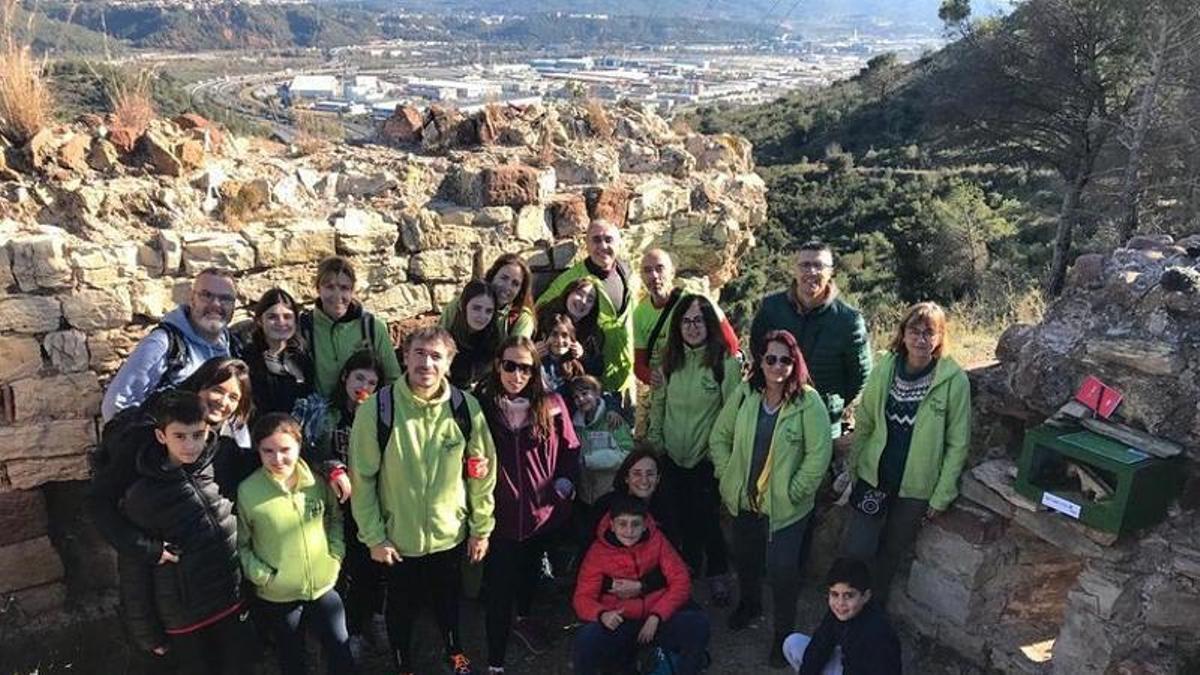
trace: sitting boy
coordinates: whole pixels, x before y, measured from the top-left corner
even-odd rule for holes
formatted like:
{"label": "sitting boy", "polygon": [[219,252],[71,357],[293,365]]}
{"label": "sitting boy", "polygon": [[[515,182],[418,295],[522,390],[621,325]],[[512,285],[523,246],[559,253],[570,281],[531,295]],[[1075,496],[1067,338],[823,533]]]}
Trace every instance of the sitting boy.
{"label": "sitting boy", "polygon": [[[664,536],[658,531],[644,501],[630,496],[622,495],[613,499],[611,507],[597,527],[597,541],[588,551],[580,567],[573,603],[578,616],[586,623],[576,635],[574,649],[574,672],[578,675],[592,675],[604,662],[627,666],[635,658],[637,644],[655,643],[677,657],[674,672],[687,675],[698,672],[702,667],[709,638],[709,621],[701,611],[683,608],[690,598],[690,580],[686,565]],[[639,581],[655,571],[661,572],[666,584],[654,584],[655,590],[643,592]]]}
{"label": "sitting boy", "polygon": [[801,675],[899,675],[901,671],[901,650],[897,636],[881,606],[872,602],[870,571],[865,562],[850,558],[843,558],[835,561],[827,577],[829,609],[812,637],[797,633],[788,636],[783,645],[784,655],[793,669]]}

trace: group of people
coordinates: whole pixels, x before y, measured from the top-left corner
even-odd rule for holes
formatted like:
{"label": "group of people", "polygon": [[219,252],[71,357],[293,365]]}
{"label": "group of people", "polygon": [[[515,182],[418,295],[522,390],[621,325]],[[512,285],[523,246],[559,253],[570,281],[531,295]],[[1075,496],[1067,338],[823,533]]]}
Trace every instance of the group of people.
{"label": "group of people", "polygon": [[[481,567],[488,673],[503,673],[512,638],[539,654],[551,639],[532,602],[544,575],[573,580],[572,604],[580,622],[571,656],[577,674],[631,668],[640,646],[652,644],[664,672],[695,673],[707,667],[711,613],[692,597],[694,579],[707,579],[711,608],[735,605],[727,618],[730,630],[748,629],[763,615],[763,580],[770,585],[773,615],[767,662],[803,673],[899,673],[901,649],[882,609],[892,577],[925,519],[935,518],[952,503],[968,445],[970,394],[965,373],[947,355],[946,315],[935,303],[920,303],[907,310],[884,354],[873,361],[862,316],[837,296],[831,248],[815,241],[800,247],[790,288],[762,300],[745,350],[716,301],[677,279],[669,253],[657,248],[644,253],[638,274],[623,257],[621,229],[598,219],[586,230],[586,257],[555,278],[535,302],[533,273],[521,257],[505,253],[443,310],[440,324],[410,331],[397,351],[385,324],[355,297],[359,274],[350,260],[335,256],[321,262],[314,279],[317,301],[308,308],[278,287],[260,297],[248,335],[229,328],[237,296],[233,273],[211,268],[196,275],[189,298],[140,342],[107,387],[89,504],[100,530],[117,550],[123,616],[131,643],[154,659],[172,659],[181,672],[252,672],[265,632],[284,674],[305,672],[305,631],[319,635],[329,673],[353,673],[378,613],[385,618],[387,648],[399,673],[414,672],[413,629],[422,607],[431,607],[452,673],[475,673],[459,634],[459,608],[465,580]],[[828,575],[829,612],[811,637],[794,632],[801,570],[817,501],[828,476],[839,501],[852,509],[839,559]],[[846,408],[856,401],[855,434],[846,457],[832,457]]]}

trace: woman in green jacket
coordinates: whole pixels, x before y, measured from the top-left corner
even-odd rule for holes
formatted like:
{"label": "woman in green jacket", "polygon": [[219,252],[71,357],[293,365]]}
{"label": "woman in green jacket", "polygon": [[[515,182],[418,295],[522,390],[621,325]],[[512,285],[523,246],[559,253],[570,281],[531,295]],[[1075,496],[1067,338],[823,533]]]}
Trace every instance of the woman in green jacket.
{"label": "woman in green jacket", "polygon": [[315,307],[302,313],[298,321],[300,333],[311,354],[314,367],[316,391],[327,398],[332,398],[337,388],[339,376],[346,361],[355,352],[364,348],[373,351],[384,369],[384,384],[389,384],[400,376],[401,370],[386,322],[365,310],[360,301],[355,298],[356,272],[349,259],[333,256],[321,261],[314,280],[319,295]]}
{"label": "woman in green jacket", "polygon": [[[527,263],[519,254],[506,253],[497,257],[482,279],[490,285],[495,296],[496,305],[492,321],[497,333],[496,344],[513,335],[533,338],[536,322],[532,291],[532,273]],[[459,309],[467,301],[458,296],[443,308],[440,324],[449,331],[454,325]]]}
{"label": "woman in green jacket", "polygon": [[663,383],[652,390],[647,440],[651,447],[664,456],[664,471],[671,486],[677,512],[693,514],[682,521],[682,556],[696,576],[703,569],[710,582],[714,606],[726,606],[730,599],[727,550],[719,528],[720,506],[718,487],[709,453],[709,437],[725,400],[731,397],[741,382],[741,363],[731,355],[723,336],[720,319],[712,303],[704,296],[689,294],[678,299],[678,310],[672,314],[662,361]]}
{"label": "woman in green jacket", "polygon": [[313,627],[323,643],[329,673],[352,673],[355,667],[350,648],[342,600],[334,588],[345,551],[340,509],[331,488],[300,459],[301,432],[299,423],[285,413],[268,413],[255,426],[252,436],[263,465],[238,487],[238,550],[245,577],[254,585],[259,601],[257,607],[274,634],[280,671],[284,675],[303,675],[306,671],[305,661],[304,628]]}
{"label": "woman in green jacket", "polygon": [[944,355],[947,348],[945,311],[934,302],[916,303],[906,312],[888,349],[878,360],[865,385],[856,417],[856,437],[848,465],[849,476],[838,477],[842,491],[850,490],[849,501],[853,508],[843,544],[844,554],[874,563],[875,595],[885,601],[889,584],[901,560],[908,555],[924,518],[937,518],[957,496],[957,484],[968,450],[970,434],[970,386],[967,376],[954,360]]}
{"label": "woman in green jacket", "polygon": [[832,439],[827,411],[820,395],[811,385],[807,366],[794,337],[786,331],[771,331],[764,336],[763,352],[748,382],[741,384],[723,406],[710,436],[710,452],[722,502],[734,516],[732,544],[739,584],[739,604],[728,619],[731,631],[747,628],[762,613],[762,580],[764,566],[773,589],[774,637],[770,644],[769,661],[773,668],[786,666],[781,644],[794,627],[798,594],[801,548],[816,492],[830,463]]}

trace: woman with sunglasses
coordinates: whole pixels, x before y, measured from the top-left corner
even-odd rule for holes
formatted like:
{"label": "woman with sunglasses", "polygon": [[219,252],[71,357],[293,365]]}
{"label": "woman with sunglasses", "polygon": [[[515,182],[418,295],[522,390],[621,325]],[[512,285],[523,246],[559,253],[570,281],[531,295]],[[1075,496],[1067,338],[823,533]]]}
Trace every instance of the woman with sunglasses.
{"label": "woman with sunglasses", "polygon": [[499,466],[494,496],[496,527],[492,534],[483,572],[486,591],[485,619],[488,645],[489,673],[503,673],[509,635],[513,631],[537,655],[548,643],[548,632],[534,621],[529,612],[550,535],[567,521],[579,474],[578,442],[565,404],[560,395],[544,390],[540,360],[533,342],[524,336],[510,336],[502,342],[491,372],[481,385],[480,400],[496,449]]}
{"label": "woman with sunglasses", "polygon": [[711,302],[702,296],[688,294],[679,299],[676,311],[672,314],[662,364],[663,382],[651,392],[647,442],[664,456],[663,467],[672,484],[678,512],[691,512],[691,516],[683,521],[681,554],[695,576],[704,571],[710,582],[714,606],[726,606],[730,599],[727,552],[719,527],[720,501],[709,452],[709,437],[724,401],[731,397],[741,381],[741,363],[729,355],[718,315]]}
{"label": "woman with sunglasses", "polygon": [[852,510],[843,546],[844,554],[873,563],[874,597],[886,603],[889,584],[900,561],[909,553],[923,520],[939,516],[957,496],[957,484],[968,450],[970,434],[970,385],[965,372],[947,355],[946,312],[934,302],[923,302],[910,307],[901,321],[887,351],[879,359],[867,381],[856,417],[855,443],[848,464],[848,475],[839,476],[838,486],[844,494],[848,489]]}
{"label": "woman with sunglasses", "polygon": [[710,436],[710,452],[723,504],[733,515],[733,549],[739,584],[739,601],[729,620],[730,630],[746,629],[762,612],[762,577],[765,568],[772,589],[774,637],[770,643],[769,662],[772,667],[787,666],[781,646],[794,627],[798,594],[802,543],[816,492],[831,460],[831,431],[824,402],[811,384],[808,369],[793,335],[777,329],[764,335],[763,352],[748,382],[741,384],[723,406]]}

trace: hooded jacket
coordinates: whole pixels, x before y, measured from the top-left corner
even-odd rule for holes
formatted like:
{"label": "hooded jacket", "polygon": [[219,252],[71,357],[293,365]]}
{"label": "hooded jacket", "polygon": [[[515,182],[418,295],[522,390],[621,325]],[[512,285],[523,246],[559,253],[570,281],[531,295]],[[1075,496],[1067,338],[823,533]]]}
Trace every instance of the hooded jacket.
{"label": "hooded jacket", "polygon": [[147,649],[164,643],[164,633],[188,633],[212,622],[239,608],[241,573],[237,555],[236,524],[232,503],[220,495],[212,474],[212,462],[217,446],[211,442],[194,464],[175,467],[168,462],[166,449],[160,444],[148,445],[137,455],[136,466],[139,477],[125,494],[121,510],[132,526],[158,543],[160,554],[163,541],[170,542],[180,561],[160,565],[142,560],[121,561],[121,597],[126,620],[134,640]]}
{"label": "hooded jacket", "polygon": [[496,453],[486,420],[475,397],[464,393],[473,431],[468,442],[452,415],[449,384],[443,380],[438,394],[426,401],[412,393],[406,378],[401,378],[390,388],[393,398],[393,429],[385,448],[380,448],[377,433],[377,393],[358,406],[351,432],[349,474],[353,488],[351,500],[353,517],[359,528],[359,540],[370,548],[389,540],[402,556],[419,556],[449,550],[470,536],[487,539],[495,528],[494,499],[497,472],[493,469],[483,478],[466,478],[465,463],[468,457],[487,457],[489,467],[498,467]]}
{"label": "hooded jacket", "polygon": [[[632,546],[623,545],[612,531],[610,518],[606,513],[597,525],[597,539],[587,552],[579,569],[573,603],[577,615],[584,621],[597,621],[603,612],[620,609],[625,620],[641,621],[655,614],[664,623],[690,599],[691,583],[687,567],[675,550],[658,529],[653,518],[646,515],[646,529],[640,541]],[[605,589],[610,588],[612,579],[641,579],[658,569],[666,580],[665,587],[636,598],[622,599]]]}
{"label": "hooded jacket", "polygon": [[[341,318],[334,320],[318,306],[305,311],[300,318],[300,323],[312,326],[311,342],[308,346],[313,362],[315,391],[330,399],[337,386],[342,368],[351,355],[361,349],[369,347],[383,367],[383,377],[380,386],[394,382],[402,373],[389,332],[387,324],[381,319],[366,313],[362,305],[355,300]],[[375,324],[373,331],[364,327],[367,322]],[[372,331],[374,342],[370,343]]]}
{"label": "hooded jacket", "polygon": [[553,433],[546,439],[536,438],[532,419],[520,429],[511,429],[502,411],[493,403],[485,402],[483,408],[495,444],[499,467],[494,495],[495,503],[496,536],[509,540],[523,541],[542,531],[563,523],[570,514],[571,496],[559,497],[553,485],[558,478],[565,478],[575,485],[579,482],[579,443],[561,397],[555,394],[548,394],[553,411]]}
{"label": "hooded jacket", "polygon": [[602,398],[590,421],[582,411],[576,410],[572,418],[575,434],[579,440],[581,474],[578,488],[580,499],[587,504],[592,504],[612,490],[617,470],[633,448],[633,438],[627,424],[623,422],[614,428],[610,428],[607,404]]}
{"label": "hooded jacket", "polygon": [[684,468],[693,468],[709,456],[709,436],[725,401],[733,395],[741,381],[741,363],[731,357],[717,365],[724,370],[719,383],[713,370],[704,364],[704,347],[686,349],[682,367],[671,373],[664,384],[652,390],[648,430],[646,440],[657,450],[664,453],[677,465]]}
{"label": "hooded jacket", "polygon": [[[935,366],[932,385],[918,407],[899,493],[899,497],[928,500],[931,507],[939,511],[945,510],[958,494],[957,484],[969,450],[971,405],[970,398],[970,383],[965,373],[953,359],[943,356]],[[874,486],[878,485],[880,459],[887,442],[887,423],[884,410],[897,363],[897,355],[890,351],[882,354],[864,389],[862,402],[856,414],[856,440],[849,466],[853,466],[858,477]]]}
{"label": "hooded jacket", "polygon": [[169,367],[168,358],[171,339],[164,330],[152,330],[141,340],[110,382],[105,392],[101,408],[103,420],[107,423],[118,411],[143,404],[151,393],[163,386],[176,386],[197,370],[201,364],[212,358],[231,356],[229,331],[225,330],[215,343],[208,341],[197,334],[188,317],[189,307],[181,305],[165,315],[162,322],[178,330],[187,345],[187,353],[181,368],[170,374],[171,382],[161,382]]}
{"label": "hooded jacket", "polygon": [[[676,279],[677,287],[673,289],[669,300],[670,308],[666,318],[662,320],[662,313],[668,309],[656,307],[647,291],[634,309],[633,320],[634,332],[635,374],[643,384],[651,384],[652,372],[661,365],[674,313],[678,308],[678,302],[685,294],[708,295],[703,287],[693,279]],[[721,335],[730,355],[737,355],[741,350],[737,333],[722,310],[714,299],[708,298],[720,322]],[[662,323],[653,345],[650,345],[650,339],[661,318]]]}
{"label": "hooded jacket", "polygon": [[[606,391],[623,392],[633,386],[634,347],[633,342],[633,311],[640,284],[636,275],[631,274],[628,264],[619,260],[613,272],[621,275],[625,283],[626,297],[619,307],[603,292],[602,285],[598,283],[597,301],[599,305],[597,327],[603,336],[603,375],[599,376],[603,383]],[[538,298],[537,305],[541,307],[559,296],[572,281],[591,275],[585,258],[562,272]]]}
{"label": "hooded jacket", "polygon": [[750,480],[759,479],[749,476],[759,412],[764,398],[745,381],[722,408],[710,437],[710,452],[723,504],[733,514],[756,511],[769,518],[771,533],[801,520],[812,510],[816,492],[831,461],[832,441],[828,416],[820,395],[811,387],[805,386],[801,395],[783,405],[779,410],[764,470],[766,484],[758,490],[763,499],[757,508],[750,504],[747,488]]}
{"label": "hooded jacket", "polygon": [[[535,331],[536,325],[534,313],[530,308],[522,308],[514,312],[512,306],[508,306],[497,308],[492,319],[497,329],[497,345],[509,336],[518,335],[532,339]],[[457,315],[460,299],[457,297],[443,307],[439,323],[445,330],[450,330]]]}
{"label": "hooded jacket", "polygon": [[298,459],[295,468],[297,480],[291,491],[270,475],[264,466],[242,482],[238,490],[238,547],[241,565],[247,579],[256,586],[259,598],[276,603],[314,600],[335,586],[345,551],[341,510],[331,488],[317,478],[302,459]]}

